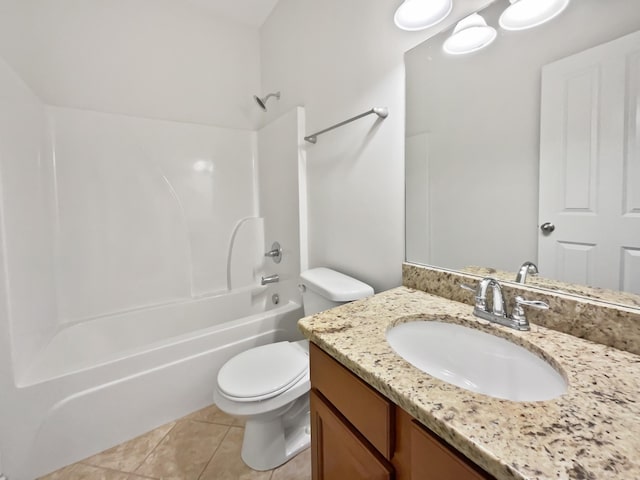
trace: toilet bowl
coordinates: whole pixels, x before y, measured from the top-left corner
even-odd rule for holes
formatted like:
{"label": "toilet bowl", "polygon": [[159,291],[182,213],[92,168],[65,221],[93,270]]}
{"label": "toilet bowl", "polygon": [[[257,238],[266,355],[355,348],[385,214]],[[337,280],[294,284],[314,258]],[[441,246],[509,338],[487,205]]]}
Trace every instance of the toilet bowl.
{"label": "toilet bowl", "polygon": [[[214,392],[214,403],[224,412],[246,420],[241,456],[244,462],[254,470],[268,470],[278,467],[308,447],[310,443],[309,393],[310,387],[308,350],[308,342],[303,340],[295,342],[285,341],[253,348],[239,354],[229,360],[219,371]],[[325,268],[317,268],[301,273],[301,288],[305,315],[316,313],[341,304],[368,296],[374,293],[369,285],[335,271]]]}
{"label": "toilet bowl", "polygon": [[308,406],[308,392],[310,388],[308,361],[308,345],[306,341],[297,342],[280,342],[250,349],[230,359],[220,370],[213,400],[219,408],[229,414],[246,420],[241,456],[246,464],[256,470],[270,470],[282,464],[307,447],[309,443]]}

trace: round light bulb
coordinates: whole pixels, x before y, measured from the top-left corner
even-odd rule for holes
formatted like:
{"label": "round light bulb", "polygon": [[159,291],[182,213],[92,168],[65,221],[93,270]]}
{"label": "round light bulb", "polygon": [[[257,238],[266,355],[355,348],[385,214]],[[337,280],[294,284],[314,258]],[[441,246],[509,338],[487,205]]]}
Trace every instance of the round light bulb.
{"label": "round light bulb", "polygon": [[456,26],[452,35],[443,43],[443,48],[446,53],[456,55],[471,53],[486,47],[494,41],[497,36],[497,32],[493,27],[487,26],[486,22],[483,17],[476,13],[469,16],[459,22]]}
{"label": "round light bulb", "polygon": [[501,14],[499,21],[500,27],[506,30],[522,30],[535,27],[551,20],[560,14],[568,5],[570,0],[510,0],[511,5]]}
{"label": "round light bulb", "polygon": [[404,30],[415,31],[425,29],[434,25],[445,19],[451,11],[453,6],[452,0],[405,0],[397,9],[394,16],[394,21],[397,27]]}

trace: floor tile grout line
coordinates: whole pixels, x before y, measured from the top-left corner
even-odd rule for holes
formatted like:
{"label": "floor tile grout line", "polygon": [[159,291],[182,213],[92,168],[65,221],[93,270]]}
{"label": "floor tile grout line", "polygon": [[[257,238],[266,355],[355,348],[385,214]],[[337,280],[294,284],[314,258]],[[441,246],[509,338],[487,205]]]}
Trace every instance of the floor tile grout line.
{"label": "floor tile grout line", "polygon": [[203,469],[200,473],[197,480],[201,480],[202,476],[207,469],[209,465],[222,445],[229,434],[231,430],[232,426],[227,426],[227,430],[224,435],[220,442],[214,450],[211,456],[207,462]]}
{"label": "floor tile grout line", "polygon": [[214,422],[205,420],[197,419],[192,419],[188,420],[191,421],[199,423],[204,423],[212,425],[224,426],[231,427],[241,427],[241,425],[229,424],[231,423]]}
{"label": "floor tile grout line", "polygon": [[[173,422],[174,424],[158,442],[154,446],[150,451],[132,472],[128,472],[130,473],[137,474],[137,471],[155,451],[158,447],[165,439],[175,428],[178,424],[179,420]],[[161,426],[156,428],[161,428]]]}
{"label": "floor tile grout line", "polygon": [[[135,472],[155,449],[173,429],[177,423],[177,421],[172,421],[175,423],[173,427],[167,431],[167,433],[155,444],[151,450],[145,457],[140,464],[135,467],[132,471],[121,470],[94,464],[87,461],[92,458],[114,448],[117,448],[127,443],[135,440],[143,436],[147,435],[155,430],[167,425],[172,422],[159,426],[143,434],[128,440],[126,440],[115,446],[84,459],[75,463],[85,465],[126,474],[135,474],[139,476],[144,476]],[[155,477],[147,477],[151,479]]]}
{"label": "floor tile grout line", "polygon": [[155,477],[151,477],[146,475],[138,474],[134,472],[128,472],[108,467],[97,466],[92,464],[86,463],[83,460],[71,465],[71,466],[80,464],[86,466],[100,470],[128,475],[135,475],[139,477],[148,479],[153,480],[160,480]]}

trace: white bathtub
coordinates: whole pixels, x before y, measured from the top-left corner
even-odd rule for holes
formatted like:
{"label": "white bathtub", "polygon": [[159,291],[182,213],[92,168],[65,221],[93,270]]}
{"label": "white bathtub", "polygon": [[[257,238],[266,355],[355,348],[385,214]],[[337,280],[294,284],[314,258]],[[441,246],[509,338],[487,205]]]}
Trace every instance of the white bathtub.
{"label": "white bathtub", "polygon": [[295,323],[303,315],[299,303],[291,301],[265,311],[265,299],[271,295],[263,286],[257,290],[243,290],[213,297],[177,303],[95,319],[70,326],[59,331],[18,384],[18,400],[30,415],[16,423],[13,433],[12,452],[2,452],[20,466],[10,480],[28,480],[103,450],[212,403],[212,394],[217,371],[228,358],[251,347],[277,341],[301,339]]}

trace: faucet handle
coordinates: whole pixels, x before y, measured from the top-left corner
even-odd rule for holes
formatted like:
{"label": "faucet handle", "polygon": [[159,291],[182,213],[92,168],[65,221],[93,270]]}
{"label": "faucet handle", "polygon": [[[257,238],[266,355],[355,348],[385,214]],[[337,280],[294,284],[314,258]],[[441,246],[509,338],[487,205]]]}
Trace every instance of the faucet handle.
{"label": "faucet handle", "polygon": [[513,309],[511,317],[514,322],[518,325],[518,329],[523,330],[529,330],[529,322],[526,316],[524,311],[523,306],[527,306],[535,308],[544,310],[549,309],[549,305],[543,301],[535,300],[526,300],[520,296],[515,296],[515,305]]}
{"label": "faucet handle", "polygon": [[470,291],[474,293],[478,292],[477,291],[477,289],[467,284],[461,283],[459,285],[462,289]]}
{"label": "faucet handle", "polygon": [[283,253],[282,249],[278,241],[274,242],[271,247],[271,250],[265,253],[264,256],[272,258],[275,264],[276,263],[277,264],[281,262]]}
{"label": "faucet handle", "polygon": [[516,306],[529,306],[534,308],[546,310],[550,308],[546,302],[537,300],[526,300],[520,296],[515,297]]}
{"label": "faucet handle", "polygon": [[468,284],[460,283],[460,287],[463,289],[474,293],[475,305],[475,310],[480,311],[487,311],[486,296],[481,294],[481,288],[480,283],[476,289]]}

